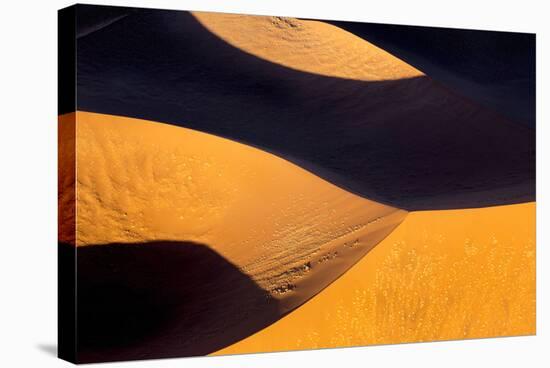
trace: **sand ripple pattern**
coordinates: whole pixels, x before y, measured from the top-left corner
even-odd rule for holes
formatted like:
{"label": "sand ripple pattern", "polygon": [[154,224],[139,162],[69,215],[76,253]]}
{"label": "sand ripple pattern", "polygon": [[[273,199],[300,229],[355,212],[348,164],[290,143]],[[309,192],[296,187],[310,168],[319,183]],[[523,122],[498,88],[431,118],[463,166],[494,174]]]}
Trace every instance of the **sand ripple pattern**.
{"label": "sand ripple pattern", "polygon": [[286,313],[314,295],[354,264],[397,226],[405,216],[405,211],[371,201],[345,191],[278,157],[248,146],[196,131],[148,121],[98,114],[78,112],[77,117],[77,246],[114,243],[142,243],[156,241],[192,241],[206,244],[240,269],[277,300],[281,313]]}

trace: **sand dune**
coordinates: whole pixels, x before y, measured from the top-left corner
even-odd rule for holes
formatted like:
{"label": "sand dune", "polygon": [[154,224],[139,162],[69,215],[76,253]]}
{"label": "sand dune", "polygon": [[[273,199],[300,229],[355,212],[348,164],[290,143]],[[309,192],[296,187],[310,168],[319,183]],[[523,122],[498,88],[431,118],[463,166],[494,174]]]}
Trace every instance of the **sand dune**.
{"label": "sand dune", "polygon": [[80,110],[129,116],[168,123],[211,133],[255,146],[289,160],[346,189],[370,199],[408,209],[435,209],[460,208],[515,203],[534,200],[534,131],[510,122],[498,114],[482,107],[443,87],[439,83],[374,45],[339,28],[322,22],[273,17],[243,17],[231,15],[140,10],[81,39],[78,52],[78,106]]}
{"label": "sand dune", "polygon": [[534,128],[536,115],[535,102],[535,83],[536,45],[535,34],[442,28],[334,21],[330,23],[367,40],[409,63],[436,80],[481,104],[497,111],[515,122]]}
{"label": "sand dune", "polygon": [[193,12],[193,16],[208,30],[236,48],[267,61],[300,71],[333,77],[369,81],[393,80],[423,76],[423,73],[374,45],[352,34],[325,22],[283,17],[272,17],[200,12]]}
{"label": "sand dune", "polygon": [[[207,245],[201,243],[184,241],[153,241],[138,243],[114,243],[77,247],[78,290],[76,295],[78,314],[77,324],[79,351],[77,358],[80,363],[148,358],[204,355],[240,340],[257,331],[259,327],[270,324],[280,316],[277,303],[247,275]],[[61,254],[71,256],[74,262],[74,246],[61,245]]]}
{"label": "sand dune", "polygon": [[[324,22],[278,17],[263,17],[137,9],[89,12],[81,12],[78,45],[78,113],[60,116],[60,158],[59,203],[61,251],[77,249],[81,333],[79,350],[82,361],[113,360],[359,345],[534,333],[534,203],[462,210],[535,200],[535,133],[458,94],[393,55],[339,27]],[[406,211],[462,208],[458,210],[408,212]],[[155,318],[144,318],[152,310]]]}
{"label": "sand dune", "polygon": [[[108,258],[110,244],[139,244],[163,241],[181,241],[201,243],[215,251],[268,295],[270,308],[258,308],[253,302],[241,309],[259,317],[249,322],[262,321],[251,328],[258,330],[296,307],[317,293],[354,264],[388,234],[406,216],[404,211],[361,198],[345,191],[280,158],[248,146],[203,133],[159,123],[107,115],[78,112],[76,125],[77,163],[77,200],[76,245],[80,247],[102,246]],[[183,351],[193,352],[193,340],[184,342],[176,336],[189,334],[193,330],[175,328],[162,338],[162,349],[153,351],[151,356],[168,356]],[[241,320],[230,326],[213,323],[209,326],[250,331],[251,327]],[[229,280],[216,287],[235,291],[234,297],[247,290],[232,284]],[[217,331],[204,328],[205,336],[216,336]],[[216,350],[205,351],[208,341],[195,354],[204,354]],[[132,346],[132,354],[141,354],[139,347]],[[61,233],[61,242],[70,242],[70,238]],[[100,354],[89,346],[88,354]],[[229,291],[218,295],[220,299],[228,295]],[[79,251],[79,262],[86,254]],[[225,303],[214,296],[215,303]]]}
{"label": "sand dune", "polygon": [[536,328],[535,203],[527,204],[464,210],[412,212],[389,236],[339,279],[301,307],[264,330],[216,354],[222,354],[354,346],[364,345],[534,334]]}
{"label": "sand dune", "polygon": [[75,122],[76,116],[75,112],[59,116],[58,123],[58,226],[58,240],[64,242],[71,244],[76,244],[76,185],[76,126]]}

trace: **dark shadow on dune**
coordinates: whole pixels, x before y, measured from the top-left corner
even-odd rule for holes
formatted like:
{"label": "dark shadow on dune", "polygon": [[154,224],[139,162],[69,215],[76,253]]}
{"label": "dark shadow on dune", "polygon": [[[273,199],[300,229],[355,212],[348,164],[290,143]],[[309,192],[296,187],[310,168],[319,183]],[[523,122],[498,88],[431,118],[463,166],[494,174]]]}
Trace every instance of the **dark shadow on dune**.
{"label": "dark shadow on dune", "polygon": [[535,200],[535,134],[533,130],[509,122],[500,115],[467,100],[425,77],[391,81],[368,82],[330,77],[297,71],[258,58],[233,47],[205,29],[190,13],[177,11],[139,10],[78,40],[78,110],[134,117],[187,127],[239,141],[279,155],[348,190],[368,198],[409,210],[476,207],[524,202]]}
{"label": "dark shadow on dune", "polygon": [[353,22],[331,21],[330,23],[356,35],[380,47],[419,69],[431,77],[466,96],[505,115],[512,120],[535,129],[536,41],[535,34],[411,26]]}
{"label": "dark shadow on dune", "polygon": [[221,256],[203,244],[188,242],[157,241],[140,244],[106,244],[77,248],[77,326],[78,346],[77,361],[81,363],[104,361],[203,355],[209,354],[243,338],[275,321],[279,316],[277,304],[269,295],[236,267]]}

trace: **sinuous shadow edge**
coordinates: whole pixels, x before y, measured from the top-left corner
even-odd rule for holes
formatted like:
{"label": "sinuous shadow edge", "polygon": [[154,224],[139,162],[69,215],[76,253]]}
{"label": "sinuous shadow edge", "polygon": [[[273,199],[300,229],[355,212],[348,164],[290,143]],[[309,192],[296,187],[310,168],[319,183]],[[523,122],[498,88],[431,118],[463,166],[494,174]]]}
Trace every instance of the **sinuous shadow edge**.
{"label": "sinuous shadow edge", "polygon": [[[450,115],[445,113],[442,100],[457,97],[427,77],[381,82],[368,82],[308,74],[262,60],[233,47],[209,32],[188,13],[117,8],[110,7],[107,22],[101,14],[74,35],[78,43],[65,42],[66,50],[74,46],[78,54],[78,107],[74,98],[60,99],[60,113],[79,110],[135,117],[192,128],[256,146],[285,158],[346,189],[371,199],[409,209],[444,209],[518,203],[535,200],[535,130],[513,125],[498,114],[484,110],[459,97],[450,107],[454,109]],[[238,268],[206,245],[185,241],[157,241],[131,244],[110,243],[78,247],[59,243],[59,276],[60,356],[72,361],[85,362],[206,355],[237,341],[269,325],[280,317],[276,301]],[[406,124],[389,114],[392,106],[405,106],[410,121]],[[64,342],[76,331],[77,341],[73,352]],[[65,85],[75,84],[69,69],[63,72]],[[76,309],[68,307],[66,300],[76,300]],[[155,55],[166,56],[166,64],[159,63]],[[412,139],[411,132],[431,133]],[[227,65],[218,62],[220,57],[228,58]],[[389,110],[381,109],[382,103],[391,106]],[[168,40],[160,39],[168,29]]]}
{"label": "sinuous shadow edge", "polygon": [[188,12],[153,10],[134,10],[118,21],[78,39],[77,56],[78,110],[139,118],[191,128],[242,142],[276,154],[347,190],[376,201],[409,210],[465,208],[528,202],[535,199],[535,130],[513,123],[444,87],[427,76],[387,81],[364,81],[324,76],[291,69],[262,59],[233,47],[209,31]]}
{"label": "sinuous shadow edge", "polygon": [[[157,241],[137,244],[102,244],[75,248],[67,244],[59,244],[61,258],[71,258],[76,254],[76,331],[77,341],[75,362],[82,363],[150,358],[206,355],[237,341],[274,322],[279,316],[276,300],[236,267],[206,245],[192,242]],[[71,288],[72,278],[62,274],[60,288]]]}

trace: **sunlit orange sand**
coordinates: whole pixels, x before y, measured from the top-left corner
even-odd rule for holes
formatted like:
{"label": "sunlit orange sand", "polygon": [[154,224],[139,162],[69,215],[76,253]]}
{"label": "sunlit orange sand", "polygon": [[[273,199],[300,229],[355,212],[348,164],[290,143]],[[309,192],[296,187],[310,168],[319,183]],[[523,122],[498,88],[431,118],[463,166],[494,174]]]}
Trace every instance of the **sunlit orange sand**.
{"label": "sunlit orange sand", "polygon": [[204,27],[236,48],[271,62],[297,70],[328,76],[368,81],[392,80],[422,76],[423,73],[380,48],[342,29],[324,22],[283,17],[272,17],[231,14],[194,12],[193,14]]}
{"label": "sunlit orange sand", "polygon": [[207,245],[240,269],[277,300],[280,313],[286,313],[317,293],[356,262],[391,231],[404,217],[406,212],[353,195],[280,158],[254,148],[214,136],[174,126],[134,119],[98,114],[78,112],[76,125],[77,159],[77,205],[76,246],[115,243],[140,243],[163,240],[200,242]]}
{"label": "sunlit orange sand", "polygon": [[416,212],[410,213],[402,224],[356,265],[321,293],[293,312],[259,333],[218,352],[218,354],[321,348],[499,336],[535,334],[535,203],[477,209]]}
{"label": "sunlit orange sand", "polygon": [[[79,109],[161,120],[165,122],[80,111],[59,117],[59,235],[61,256],[76,257],[78,359],[82,362],[216,354],[227,354],[531,334],[535,333],[535,203],[455,210],[447,210],[534,201],[534,131],[511,122],[444,87],[408,63],[346,30],[322,21],[212,13],[148,14],[137,12],[83,34],[80,50],[79,75]],[[141,40],[159,40],[158,53],[142,47]],[[113,35],[112,51],[97,52],[96,48],[109,42]]]}

